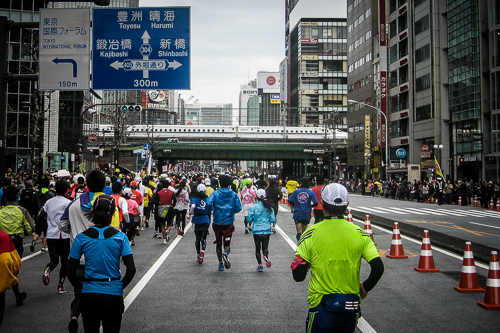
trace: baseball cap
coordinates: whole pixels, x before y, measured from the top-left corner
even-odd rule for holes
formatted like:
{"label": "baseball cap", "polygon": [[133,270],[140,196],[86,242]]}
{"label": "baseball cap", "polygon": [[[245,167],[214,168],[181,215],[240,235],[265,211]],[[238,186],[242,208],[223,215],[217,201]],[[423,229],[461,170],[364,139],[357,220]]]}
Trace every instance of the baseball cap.
{"label": "baseball cap", "polygon": [[260,189],[256,191],[256,196],[260,199],[265,199],[266,197],[266,191],[264,189]]}
{"label": "baseball cap", "polygon": [[106,177],[106,183],[111,183],[111,181],[110,177]]}
{"label": "baseball cap", "polygon": [[200,192],[205,192],[206,190],[206,186],[203,184],[199,184],[197,187],[197,191]]}
{"label": "baseball cap", "polygon": [[127,197],[130,197],[132,195],[132,191],[131,189],[127,187],[128,188],[123,189],[123,195]]}
{"label": "baseball cap", "polygon": [[137,186],[137,182],[135,180],[131,182],[131,186]]}
{"label": "baseball cap", "polygon": [[206,179],[205,182],[206,185],[211,185],[211,180],[210,179]]}
{"label": "baseball cap", "polygon": [[321,197],[325,203],[335,206],[348,206],[348,194],[347,190],[344,186],[337,183],[334,183],[329,185],[325,186],[322,192]]}

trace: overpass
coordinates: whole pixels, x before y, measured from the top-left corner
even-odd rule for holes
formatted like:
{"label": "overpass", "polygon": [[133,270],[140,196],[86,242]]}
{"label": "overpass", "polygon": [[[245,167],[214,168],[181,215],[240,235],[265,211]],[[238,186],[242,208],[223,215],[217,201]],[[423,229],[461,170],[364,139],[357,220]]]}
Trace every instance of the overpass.
{"label": "overpass", "polygon": [[[330,150],[325,150],[326,144],[322,143],[258,142],[223,142],[173,142],[161,141],[152,143],[150,151],[154,160],[158,160],[158,165],[175,164],[179,161],[184,160],[249,161],[265,161],[270,162],[283,161],[283,174],[288,175],[301,175],[318,172],[317,166],[322,171],[322,164],[318,162],[318,158],[328,160],[334,152],[333,147],[329,146]],[[134,152],[143,150],[143,145],[132,144],[120,148],[119,164],[134,171],[136,163],[141,167],[143,162]],[[106,148],[100,162],[112,164],[113,153],[110,148]],[[341,161],[346,161],[345,150],[345,145],[339,144],[336,148]]]}

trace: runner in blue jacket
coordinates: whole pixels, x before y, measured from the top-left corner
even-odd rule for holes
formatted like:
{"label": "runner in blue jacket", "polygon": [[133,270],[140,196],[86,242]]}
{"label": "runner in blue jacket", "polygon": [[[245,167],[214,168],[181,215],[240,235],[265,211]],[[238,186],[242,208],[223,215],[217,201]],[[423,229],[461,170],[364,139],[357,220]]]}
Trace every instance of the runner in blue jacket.
{"label": "runner in blue jacket", "polygon": [[295,222],[297,232],[296,236],[297,242],[298,242],[302,234],[306,229],[310,221],[312,213],[312,208],[318,205],[318,201],[314,192],[309,189],[309,178],[305,177],[301,179],[301,187],[293,192],[289,197],[288,201],[291,206],[293,210],[293,218]]}
{"label": "runner in blue jacket", "polygon": [[[212,227],[214,231],[216,239],[214,243],[216,244],[216,251],[219,262],[219,270],[222,271],[231,267],[231,264],[228,258],[230,251],[231,238],[234,231],[234,226],[235,214],[241,211],[242,209],[241,203],[237,195],[230,187],[232,183],[232,177],[227,175],[219,177],[220,188],[212,193],[206,201],[206,204],[213,206],[213,222]],[[222,252],[222,245],[224,242],[224,252]]]}
{"label": "runner in blue jacket", "polygon": [[264,260],[266,263],[266,267],[271,268],[271,262],[268,257],[269,253],[268,247],[272,229],[272,226],[276,219],[273,208],[266,198],[266,190],[262,189],[258,189],[256,194],[258,202],[250,208],[247,218],[252,227],[253,235],[255,246],[255,255],[258,263],[257,272],[263,272],[261,253],[261,248]]}

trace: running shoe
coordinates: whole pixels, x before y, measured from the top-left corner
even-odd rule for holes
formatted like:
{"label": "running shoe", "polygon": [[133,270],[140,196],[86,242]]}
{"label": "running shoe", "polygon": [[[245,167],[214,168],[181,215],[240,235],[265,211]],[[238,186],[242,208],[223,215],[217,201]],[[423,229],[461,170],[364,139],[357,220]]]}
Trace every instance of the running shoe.
{"label": "running shoe", "polygon": [[170,234],[167,234],[166,237],[166,238],[167,243],[170,239]]}
{"label": "running shoe", "polygon": [[49,285],[50,281],[50,269],[49,267],[45,267],[43,276],[42,280],[43,280],[44,285]]}
{"label": "running shoe", "polygon": [[200,265],[203,264],[204,258],[204,253],[206,252],[202,251],[201,251],[200,255],[200,259],[199,263]]}
{"label": "running shoe", "polygon": [[48,251],[46,247],[42,247],[41,252],[43,254],[47,253],[47,251]]}
{"label": "running shoe", "polygon": [[32,240],[30,247],[30,252],[34,252],[35,248],[36,240]]}
{"label": "running shoe", "polygon": [[68,327],[68,333],[77,333],[78,331],[78,320],[76,319],[71,319],[69,324]]}
{"label": "running shoe", "polygon": [[177,233],[179,236],[183,236],[184,235],[184,231],[180,229],[179,230],[178,228]]}
{"label": "running shoe", "polygon": [[140,236],[140,229],[138,226],[136,229],[136,236]]}
{"label": "running shoe", "polygon": [[145,224],[146,228],[149,228],[149,221],[146,221]]}
{"label": "running shoe", "polygon": [[226,269],[230,269],[231,268],[231,264],[228,258],[228,254],[224,253],[222,256],[223,262],[224,262],[224,266]]}
{"label": "running shoe", "polygon": [[143,227],[141,227],[140,230],[143,231],[146,229]]}
{"label": "running shoe", "polygon": [[163,239],[162,242],[163,245],[166,245],[167,244],[167,240],[165,239]]}
{"label": "running shoe", "polygon": [[275,227],[272,227],[272,233],[276,234],[276,230]]}
{"label": "running shoe", "polygon": [[153,236],[153,238],[157,238],[159,236],[157,232],[155,232]]}
{"label": "running shoe", "polygon": [[263,260],[264,259],[266,263],[266,267],[269,268],[270,268],[272,264],[268,257],[269,256],[263,256]]}
{"label": "running shoe", "polygon": [[245,228],[245,234],[248,234],[249,232],[248,228]]}
{"label": "running shoe", "polygon": [[131,240],[131,246],[135,246],[135,241],[133,240]]}
{"label": "running shoe", "polygon": [[198,264],[201,264],[200,259],[201,258],[199,253],[198,255],[197,253],[197,260]]}
{"label": "running shoe", "polygon": [[63,285],[59,285],[58,288],[58,294],[61,294],[66,293],[66,289]]}
{"label": "running shoe", "polygon": [[16,297],[16,306],[22,306],[24,302],[24,301],[27,297],[27,293],[25,292],[20,292]]}
{"label": "running shoe", "polygon": [[260,264],[257,268],[257,272],[263,272],[263,266],[261,265]]}
{"label": "running shoe", "polygon": [[218,269],[220,271],[224,271],[224,264],[222,263],[220,263]]}

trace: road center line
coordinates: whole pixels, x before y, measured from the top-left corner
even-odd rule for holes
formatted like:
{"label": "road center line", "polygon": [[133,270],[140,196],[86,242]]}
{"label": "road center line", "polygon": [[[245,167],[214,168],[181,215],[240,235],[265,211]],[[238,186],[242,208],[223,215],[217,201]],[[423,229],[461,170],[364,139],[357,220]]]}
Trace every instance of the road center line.
{"label": "road center line", "polygon": [[[165,251],[151,267],[141,279],[133,288],[128,294],[124,300],[125,307],[124,312],[126,312],[128,308],[142,291],[164,262],[172,252],[177,245],[183,237],[176,237],[173,242],[169,245]],[[187,232],[191,226],[191,221],[185,226],[184,232]]]}

